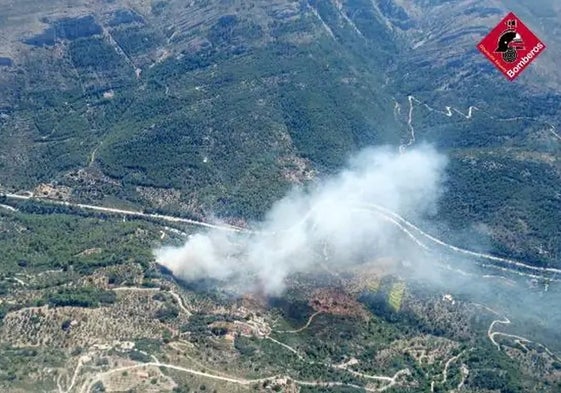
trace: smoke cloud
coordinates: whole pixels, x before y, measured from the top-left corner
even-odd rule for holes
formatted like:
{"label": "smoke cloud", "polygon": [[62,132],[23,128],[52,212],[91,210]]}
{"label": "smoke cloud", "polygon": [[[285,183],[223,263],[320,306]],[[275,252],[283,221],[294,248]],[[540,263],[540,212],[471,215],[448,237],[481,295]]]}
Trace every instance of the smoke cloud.
{"label": "smoke cloud", "polygon": [[422,216],[435,211],[437,202],[442,192],[442,185],[447,159],[430,146],[422,145],[400,154],[388,147],[366,149],[350,159],[346,168],[336,175],[318,182],[312,189],[295,189],[275,204],[266,215],[264,221],[252,224],[253,233],[234,233],[213,229],[190,236],[182,247],[165,247],[155,250],[155,256],[158,263],[168,268],[177,276],[187,280],[196,280],[206,278],[239,283],[246,289],[259,289],[268,294],[279,294],[284,290],[286,277],[295,273],[311,271],[326,265],[331,265],[339,268],[358,264],[375,255],[381,255],[395,247],[395,227],[363,209],[366,204],[378,204],[397,213],[411,217],[415,215]]}

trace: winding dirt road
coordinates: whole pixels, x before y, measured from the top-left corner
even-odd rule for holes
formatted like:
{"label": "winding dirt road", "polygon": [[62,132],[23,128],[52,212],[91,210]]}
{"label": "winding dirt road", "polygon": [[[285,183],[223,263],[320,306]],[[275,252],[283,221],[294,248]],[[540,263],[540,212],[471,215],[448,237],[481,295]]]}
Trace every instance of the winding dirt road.
{"label": "winding dirt road", "polygon": [[295,330],[275,331],[278,333],[284,333],[284,334],[288,333],[292,334],[294,333],[298,333],[303,331],[309,327],[314,317],[318,316],[317,315],[322,313],[322,311],[317,311],[310,316],[306,324],[300,328]]}
{"label": "winding dirt road", "polygon": [[155,288],[130,287],[129,287],[119,287],[111,289],[114,291],[134,291],[143,292],[141,291],[148,292],[165,292],[170,294],[177,302],[179,307],[187,316],[191,316],[192,314],[186,307],[182,297],[174,291],[170,290],[163,290],[159,287]]}
{"label": "winding dirt road", "polygon": [[[95,384],[107,376],[126,371],[151,367],[167,368],[206,378],[247,386],[248,385],[257,384],[282,378],[291,379],[290,377],[282,375],[276,375],[255,379],[247,379],[221,375],[213,374],[179,366],[155,361],[116,368],[96,374],[93,378],[91,377],[85,381],[80,390],[80,393],[89,393]],[[370,392],[382,392],[394,386],[398,383],[398,379],[403,375],[411,375],[410,370],[405,369],[397,372],[392,377],[384,376],[366,376],[360,373],[355,373],[356,375],[387,382],[387,384],[379,388],[371,388],[364,386],[341,382],[315,381],[291,380],[295,383],[302,386],[323,387],[333,387],[340,386],[353,388]],[[64,392],[59,386],[59,392],[69,393],[75,385],[76,377],[83,364],[80,361],[73,376],[71,386]]]}
{"label": "winding dirt road", "polygon": [[[408,97],[409,109],[408,113],[407,124],[410,134],[409,140],[400,146],[399,150],[402,152],[415,143],[416,139],[415,129],[413,126],[413,115],[414,103],[424,106],[428,111],[438,113],[447,117],[453,117],[454,112],[466,119],[471,119],[473,116],[473,111],[476,110],[485,113],[491,120],[502,122],[509,121],[528,120],[547,125],[549,127],[548,131],[557,139],[561,141],[561,136],[556,132],[556,128],[551,124],[549,122],[540,120],[533,117],[523,116],[519,116],[507,118],[499,118],[475,106],[469,106],[467,114],[451,106],[445,106],[445,111],[439,110],[419,100],[410,94]],[[394,115],[396,117],[401,113],[399,103],[395,100]]]}

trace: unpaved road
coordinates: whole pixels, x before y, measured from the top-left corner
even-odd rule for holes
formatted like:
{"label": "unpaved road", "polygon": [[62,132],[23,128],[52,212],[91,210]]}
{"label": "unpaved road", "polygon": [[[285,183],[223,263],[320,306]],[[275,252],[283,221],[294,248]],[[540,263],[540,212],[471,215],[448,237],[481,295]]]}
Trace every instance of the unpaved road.
{"label": "unpaved road", "polygon": [[18,210],[16,209],[11,206],[3,204],[0,204],[0,207],[10,211],[15,212]]}
{"label": "unpaved road", "polygon": [[309,327],[314,317],[323,312],[321,311],[317,311],[310,316],[306,324],[300,328],[295,330],[277,331],[275,332],[280,333],[298,333],[303,331]]}
{"label": "unpaved road", "polygon": [[[111,370],[99,373],[85,382],[80,389],[80,393],[89,393],[95,384],[106,376],[134,369],[140,369],[148,367],[160,367],[167,368],[207,378],[246,386],[285,377],[281,375],[277,375],[255,379],[247,379],[218,375],[165,363],[157,362],[149,362],[134,365],[115,368]],[[300,380],[292,380],[297,384],[303,386],[328,387],[337,387],[335,386],[349,387],[370,392],[381,392],[390,388],[398,383],[398,378],[402,375],[410,375],[410,370],[399,370],[393,377],[380,376],[378,377],[372,376],[370,377],[389,382],[381,388],[375,389],[347,383],[339,382],[304,381]],[[69,392],[73,386],[72,384],[66,392]]]}
{"label": "unpaved road", "polygon": [[278,378],[278,376],[274,376],[251,380],[211,374],[170,364],[155,362],[148,362],[129,366],[121,367],[97,374],[92,380],[85,382],[80,391],[82,393],[89,393],[95,383],[99,381],[102,377],[113,374],[135,369],[139,369],[149,367],[160,367],[167,368],[188,373],[190,374],[221,381],[244,385],[249,385],[259,383]]}
{"label": "unpaved road", "polygon": [[154,288],[132,287],[119,287],[111,289],[114,291],[136,291],[143,292],[141,291],[148,292],[165,292],[170,294],[177,302],[179,307],[187,316],[191,316],[192,314],[186,307],[182,297],[177,293],[171,290],[163,290],[158,287]]}
{"label": "unpaved road", "polygon": [[[425,107],[430,112],[438,113],[447,117],[451,117],[455,113],[467,119],[472,119],[474,110],[480,111],[484,113],[491,119],[495,121],[504,122],[523,120],[528,120],[549,126],[548,131],[557,139],[561,141],[561,135],[558,134],[555,127],[547,121],[540,120],[534,117],[521,116],[506,118],[499,118],[475,106],[469,106],[467,114],[451,106],[445,106],[445,111],[436,109],[421,101],[411,95],[408,96],[409,109],[408,113],[407,124],[410,134],[409,140],[400,146],[399,150],[402,152],[415,143],[416,139],[415,129],[413,125],[413,117],[414,103]],[[401,109],[399,103],[395,100],[394,117],[401,113]]]}

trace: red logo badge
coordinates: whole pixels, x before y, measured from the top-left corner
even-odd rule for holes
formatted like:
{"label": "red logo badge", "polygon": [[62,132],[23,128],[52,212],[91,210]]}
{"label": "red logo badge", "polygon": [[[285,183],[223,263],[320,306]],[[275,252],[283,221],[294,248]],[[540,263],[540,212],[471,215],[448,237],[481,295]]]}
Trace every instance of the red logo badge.
{"label": "red logo badge", "polygon": [[546,47],[536,35],[511,12],[478,44],[478,49],[511,81],[515,79],[525,68],[543,52]]}

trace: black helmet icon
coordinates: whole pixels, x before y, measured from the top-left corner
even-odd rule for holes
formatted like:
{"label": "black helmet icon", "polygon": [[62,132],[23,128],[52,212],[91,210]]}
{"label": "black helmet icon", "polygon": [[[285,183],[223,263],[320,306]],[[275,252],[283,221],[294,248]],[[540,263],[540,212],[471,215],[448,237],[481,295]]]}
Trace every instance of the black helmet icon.
{"label": "black helmet icon", "polygon": [[519,34],[514,31],[509,31],[504,33],[503,33],[499,39],[498,46],[495,52],[505,52],[509,49],[510,45],[513,41],[521,41],[521,38]]}
{"label": "black helmet icon", "polygon": [[496,52],[502,53],[502,57],[504,61],[510,63],[515,61],[517,57],[517,49],[523,49],[523,42],[520,34],[513,30],[508,30],[500,36],[497,48],[495,51]]}

